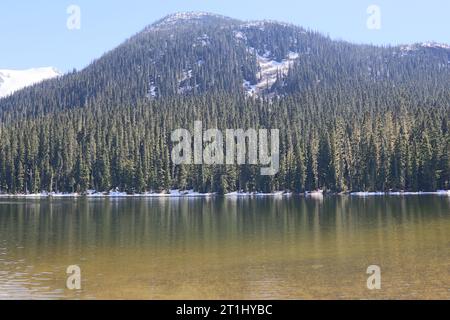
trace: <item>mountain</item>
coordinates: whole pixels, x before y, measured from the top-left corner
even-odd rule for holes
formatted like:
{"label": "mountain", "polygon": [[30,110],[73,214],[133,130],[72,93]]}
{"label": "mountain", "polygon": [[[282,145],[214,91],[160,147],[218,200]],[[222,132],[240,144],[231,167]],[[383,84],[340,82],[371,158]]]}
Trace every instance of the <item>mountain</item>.
{"label": "mountain", "polygon": [[[250,96],[278,96],[297,93],[309,87],[345,84],[350,87],[357,84],[387,81],[393,84],[412,84],[427,74],[435,74],[439,77],[448,77],[450,54],[448,47],[429,44],[393,47],[379,47],[367,45],[357,45],[341,41],[334,41],[320,34],[292,25],[271,21],[244,22],[214,14],[193,12],[170,15],[149,26],[117,48],[109,52],[83,70],[33,88],[20,92],[20,96],[44,93],[43,102],[51,97],[60,101],[58,108],[67,108],[83,106],[90,101],[105,99],[134,103],[142,99],[163,98],[175,96],[216,92],[240,93]],[[3,101],[3,110],[16,110],[10,101]],[[95,90],[84,85],[95,77]],[[53,110],[53,104],[44,107]],[[424,70],[415,68],[419,63]],[[111,97],[111,90],[116,93]]]}
{"label": "mountain", "polygon": [[[379,47],[367,45],[357,45],[341,41],[334,41],[320,34],[292,25],[271,21],[244,22],[214,14],[191,12],[170,15],[152,24],[117,48],[107,53],[82,71],[69,74],[57,80],[23,91],[20,95],[39,95],[45,91],[43,102],[51,97],[60,101],[58,108],[84,107],[89,101],[106,98],[121,103],[135,103],[139,100],[164,98],[182,95],[225,92],[256,97],[269,96],[280,96],[298,93],[307,88],[318,86],[346,85],[350,87],[362,83],[368,84],[387,81],[393,84],[413,85],[427,74],[448,78],[450,67],[450,50],[448,46],[431,43],[392,47]],[[95,89],[84,85],[95,77]],[[3,110],[9,109],[10,101],[3,101]],[[47,108],[53,109],[53,105],[45,102]]]}
{"label": "mountain", "polygon": [[[0,100],[0,182],[2,190],[13,192],[44,190],[83,191],[89,188],[106,191],[113,187],[128,191],[163,190],[171,188],[191,188],[203,192],[287,190],[303,191],[324,188],[335,191],[402,190],[431,190],[449,188],[449,166],[450,50],[447,45],[432,43],[380,47],[333,40],[319,33],[294,25],[272,21],[242,21],[214,14],[193,12],[170,15],[148,26],[116,48],[106,53],[84,69],[28,87]],[[256,166],[175,166],[170,159],[171,142],[169,133],[178,128],[191,128],[196,120],[202,120],[205,128],[279,128],[281,135],[281,171],[276,177],[260,177]]]}
{"label": "mountain", "polygon": [[7,96],[11,94],[28,86],[35,84],[44,80],[50,79],[61,75],[59,71],[52,67],[45,67],[43,68],[34,68],[26,70],[4,70],[0,69],[0,98]]}

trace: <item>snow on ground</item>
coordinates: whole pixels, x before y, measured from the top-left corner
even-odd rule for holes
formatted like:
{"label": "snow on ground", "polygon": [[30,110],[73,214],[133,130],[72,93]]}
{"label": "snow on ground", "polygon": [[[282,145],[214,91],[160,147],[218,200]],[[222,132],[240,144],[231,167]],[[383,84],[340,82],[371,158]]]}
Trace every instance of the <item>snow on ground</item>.
{"label": "snow on ground", "polygon": [[417,45],[406,45],[401,47],[400,46],[400,50],[403,54],[402,55],[406,54],[404,53],[409,53],[409,52],[417,50]]}
{"label": "snow on ground", "polygon": [[19,90],[32,85],[40,82],[44,80],[53,78],[62,74],[53,67],[45,67],[43,68],[36,68],[25,70],[0,70],[0,98],[5,97]]}
{"label": "snow on ground", "polygon": [[350,194],[353,196],[363,197],[372,196],[383,196],[387,194],[383,192],[355,192]]}
{"label": "snow on ground", "polygon": [[450,49],[450,45],[441,43],[433,42],[425,42],[421,44],[422,47],[431,48],[437,48],[446,49]]}
{"label": "snow on ground", "polygon": [[[202,36],[197,38],[197,41],[200,45],[204,47],[209,45],[210,43],[210,39],[208,35],[207,34],[203,34]],[[198,44],[194,44],[194,48],[196,45]]]}
{"label": "snow on ground", "polygon": [[147,94],[147,98],[157,98],[158,96],[158,91],[157,93],[158,88],[155,84],[154,81],[150,81],[149,84],[149,90]]}
{"label": "snow on ground", "polygon": [[269,19],[270,20],[265,19],[267,20],[249,21],[240,26],[243,28],[248,28],[246,29],[252,28],[256,28],[260,30],[261,31],[265,31],[266,27],[272,25],[274,25],[286,27],[291,27],[295,26],[291,24]]}
{"label": "snow on ground", "polygon": [[204,193],[204,194],[196,192],[192,190],[183,191],[177,190],[171,190],[168,192],[156,193],[152,192],[148,192],[140,194],[128,194],[123,192],[113,191],[106,193],[97,193],[87,196],[90,197],[110,197],[114,198],[127,197],[134,197],[157,198],[185,198],[206,197],[210,197],[215,194],[209,193]]}
{"label": "snow on ground", "polygon": [[450,45],[441,43],[433,42],[423,42],[425,43],[418,44],[406,45],[399,48],[401,52],[400,56],[405,56],[412,52],[419,50],[421,48],[426,48],[443,49],[450,50]]}
{"label": "snow on ground", "polygon": [[210,197],[216,195],[212,193],[204,193],[204,194],[196,192],[193,190],[184,191],[176,190],[170,190],[169,193],[148,193],[141,195],[144,197],[154,197],[161,198],[159,197],[166,198],[186,198],[205,197]]}
{"label": "snow on ground", "polygon": [[324,195],[324,194],[323,190],[319,190],[317,191],[307,192],[306,191],[305,196],[308,197],[316,199],[323,199]]}
{"label": "snow on ground", "polygon": [[[187,70],[183,70],[183,71],[180,78],[178,82],[179,86],[178,90],[178,94],[185,94],[190,92],[195,89],[194,88],[190,83],[190,79],[192,79],[193,75],[193,70],[191,69]],[[200,86],[195,84],[195,88],[197,88]]]}
{"label": "snow on ground", "polygon": [[[140,194],[131,194],[114,190],[107,192],[97,192],[94,190],[89,190],[86,194],[72,193],[49,193],[45,192],[30,194],[0,194],[0,198],[17,198],[34,199],[57,198],[74,198],[84,196],[88,198],[127,198],[131,197],[144,198],[207,198],[216,196],[216,193],[200,193],[193,190],[179,191],[181,190],[171,190],[167,192],[158,193],[152,192],[148,192]],[[450,196],[450,190],[441,190],[434,192],[355,192],[350,194],[350,196],[357,197],[392,196],[416,196],[429,195]],[[226,194],[225,197],[229,198],[268,197],[289,197],[295,194],[291,192],[279,191],[271,193],[234,191]],[[307,198],[316,199],[323,199],[325,194],[321,191],[312,191],[304,194]]]}
{"label": "snow on ground", "polygon": [[213,17],[227,20],[231,20],[230,18],[223,16],[215,14],[204,12],[178,12],[180,13],[171,14],[152,25],[147,29],[148,31],[162,29],[160,28],[165,28],[180,24],[186,22],[192,22],[196,23],[200,22],[205,19]]}
{"label": "snow on ground", "polygon": [[191,69],[187,70],[183,70],[181,78],[179,82],[181,83],[192,78],[193,74],[193,70]]}
{"label": "snow on ground", "polygon": [[44,192],[40,192],[42,193],[24,194],[0,194],[0,197],[9,198],[23,198],[32,199],[51,198],[49,197],[56,198],[63,198],[68,197],[72,198],[81,196],[77,193],[53,193],[55,192],[50,193]]}
{"label": "snow on ground", "polygon": [[300,55],[295,52],[289,52],[285,59],[284,58],[281,62],[271,59],[272,54],[270,51],[266,51],[263,55],[259,55],[253,47],[248,50],[256,55],[256,56],[260,71],[257,76],[258,76],[258,81],[256,84],[252,84],[250,81],[244,80],[243,86],[248,96],[252,97],[257,96],[264,90],[271,89],[277,80],[279,75],[283,77],[287,76],[290,68],[295,60],[299,59]]}
{"label": "snow on ground", "polygon": [[149,95],[152,97],[156,97],[157,95],[157,87],[153,85],[151,85],[149,91]]}
{"label": "snow on ground", "polygon": [[290,193],[286,193],[282,191],[275,192],[271,193],[251,192],[244,192],[241,191],[237,192],[233,192],[225,194],[226,197],[231,197],[229,198],[236,197],[279,197],[293,195]]}
{"label": "snow on ground", "polygon": [[289,52],[288,56],[288,60],[295,60],[299,58],[300,57],[299,53],[295,52]]}
{"label": "snow on ground", "polygon": [[246,35],[242,32],[241,31],[237,31],[236,33],[235,31],[235,38],[237,39],[246,41],[247,39]]}
{"label": "snow on ground", "polygon": [[[178,90],[178,94],[186,94],[194,90],[194,87],[190,85],[185,85],[181,87]],[[195,88],[198,88],[199,86],[200,85],[196,85]]]}
{"label": "snow on ground", "polygon": [[259,30],[263,31],[265,30],[265,26],[267,22],[265,21],[250,21],[246,23],[241,27],[246,28],[259,28]]}
{"label": "snow on ground", "polygon": [[356,192],[349,194],[352,196],[364,197],[379,196],[407,196],[428,195],[433,195],[450,196],[450,190],[446,191],[447,190],[438,190],[440,191],[432,192]]}
{"label": "snow on ground", "polygon": [[49,197],[56,198],[69,198],[78,197],[81,195],[77,193],[52,193],[54,194],[50,194]]}

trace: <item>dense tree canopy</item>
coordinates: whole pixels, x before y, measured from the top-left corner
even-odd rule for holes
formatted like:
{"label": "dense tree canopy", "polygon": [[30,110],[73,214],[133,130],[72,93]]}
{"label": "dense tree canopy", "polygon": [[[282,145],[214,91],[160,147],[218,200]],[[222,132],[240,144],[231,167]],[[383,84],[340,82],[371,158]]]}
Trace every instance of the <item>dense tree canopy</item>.
{"label": "dense tree canopy", "polygon": [[[130,192],[159,191],[175,188],[224,193],[237,190],[260,191],[289,190],[299,192],[321,188],[338,192],[343,191],[431,190],[450,189],[450,51],[444,48],[416,46],[408,49],[355,45],[329,39],[297,27],[274,23],[245,24],[231,20],[209,21],[204,24],[186,24],[169,28],[149,27],[83,70],[27,88],[0,101],[0,186],[2,192],[15,193],[46,191],[82,192],[91,189],[106,191],[116,188]],[[180,128],[192,129],[196,120],[202,120],[205,128],[272,128],[281,129],[281,170],[275,177],[263,177],[256,166],[175,166],[171,160],[171,131]],[[272,60],[281,61],[291,52],[299,53],[299,58],[291,64],[287,73],[278,75],[275,84],[258,97],[248,98],[242,85],[244,81],[256,83],[260,70],[256,57],[269,52]],[[246,37],[235,37],[239,31]]]}

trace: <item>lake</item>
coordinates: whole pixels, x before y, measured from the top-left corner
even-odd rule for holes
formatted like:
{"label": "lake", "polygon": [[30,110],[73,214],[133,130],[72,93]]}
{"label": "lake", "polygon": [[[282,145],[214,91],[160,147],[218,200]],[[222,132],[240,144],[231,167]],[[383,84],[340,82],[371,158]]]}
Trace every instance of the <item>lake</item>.
{"label": "lake", "polygon": [[[135,198],[113,199],[0,199],[0,299],[365,299],[450,299],[450,196],[388,196],[372,197],[332,196],[321,199],[299,197],[275,198],[144,199]],[[80,266],[82,289],[73,291],[66,288],[66,268],[71,265]],[[366,268],[374,264],[381,268],[381,290],[368,290]]]}

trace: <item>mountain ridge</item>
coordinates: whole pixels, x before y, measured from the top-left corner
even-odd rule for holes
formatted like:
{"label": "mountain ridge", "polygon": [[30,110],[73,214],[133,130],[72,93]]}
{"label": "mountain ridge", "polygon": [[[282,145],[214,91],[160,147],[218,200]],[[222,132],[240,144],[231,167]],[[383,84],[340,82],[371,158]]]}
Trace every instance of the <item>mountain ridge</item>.
{"label": "mountain ridge", "polygon": [[[338,47],[340,43],[343,50],[362,51],[362,48],[372,48],[376,53],[369,57],[367,62],[359,62],[368,64],[368,68],[375,69],[370,65],[377,55],[391,54],[400,57],[420,55],[422,50],[432,58],[438,55],[443,56],[447,53],[447,58],[441,63],[448,63],[450,59],[450,45],[431,42],[390,47],[377,46],[333,40],[319,33],[295,25],[272,20],[243,21],[212,13],[195,11],[170,14],[144,28],[142,31],[128,39],[121,45],[100,57],[78,73],[82,73],[93,68],[107,57],[121,51],[126,55],[127,46],[137,44],[151,54],[146,56],[155,66],[159,63],[174,63],[163,59],[168,53],[160,48],[151,48],[150,41],[164,41],[166,46],[173,41],[185,41],[191,37],[192,46],[208,47],[210,39],[207,32],[213,32],[227,42],[227,46],[237,47],[229,52],[230,56],[242,56],[237,60],[238,66],[227,66],[226,69],[241,68],[241,73],[235,71],[223,76],[228,78],[220,83],[233,82],[229,78],[239,79],[239,84],[217,88],[214,81],[210,79],[200,79],[201,75],[196,75],[193,69],[208,62],[199,53],[196,61],[181,61],[179,65],[183,64],[172,79],[167,79],[168,73],[163,70],[147,72],[150,79],[146,81],[145,88],[139,95],[143,97],[155,98],[180,94],[197,94],[212,90],[240,91],[248,96],[277,96],[292,92],[292,90],[283,89],[290,80],[285,78],[289,75],[289,67],[282,63],[294,55],[301,57],[305,55],[314,54],[325,49],[329,51],[336,51],[332,54],[341,55]],[[273,36],[268,34],[275,33],[289,33],[290,35],[272,46],[274,50],[267,50],[265,42],[274,42]],[[170,87],[174,87],[173,82],[179,82],[177,89],[165,88],[154,77],[162,77],[164,82],[171,81]],[[269,64],[271,68],[269,79],[264,78],[264,68]],[[317,75],[314,80],[308,80],[308,85],[322,81],[321,76]],[[211,67],[216,68],[223,68],[223,62],[215,61]],[[144,61],[141,66],[147,69],[154,69]],[[316,40],[322,41],[315,48],[310,43]],[[193,74],[189,80],[183,75],[187,73]],[[282,77],[278,77],[277,66],[279,66]],[[192,38],[193,31],[199,33],[196,38]],[[276,87],[264,87],[264,82]],[[311,78],[313,75],[304,75],[303,78]],[[219,51],[221,45],[215,38]],[[198,84],[199,80],[206,82],[202,85]],[[135,65],[130,65],[128,69],[134,69]],[[184,50],[191,51],[189,47],[185,46]],[[187,38],[180,40],[178,35]],[[148,54],[141,51],[139,55]],[[438,52],[427,52],[434,49]]]}

